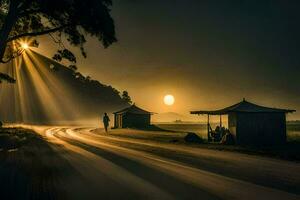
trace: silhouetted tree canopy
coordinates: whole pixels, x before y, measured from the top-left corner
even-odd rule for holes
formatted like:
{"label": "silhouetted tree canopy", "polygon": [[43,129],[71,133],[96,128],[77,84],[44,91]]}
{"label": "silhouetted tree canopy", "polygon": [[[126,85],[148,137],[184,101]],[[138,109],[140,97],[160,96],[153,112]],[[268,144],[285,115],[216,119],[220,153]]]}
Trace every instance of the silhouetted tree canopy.
{"label": "silhouetted tree canopy", "polygon": [[131,97],[129,95],[127,91],[123,91],[122,95],[122,99],[126,102],[130,104],[132,103]]}
{"label": "silhouetted tree canopy", "polygon": [[[77,59],[72,52],[63,45],[62,38],[66,38],[68,43],[79,48],[83,56],[86,57],[86,53],[84,47],[87,35],[95,37],[102,43],[105,48],[117,41],[115,34],[115,29],[113,20],[110,14],[110,8],[112,5],[112,0],[0,0],[0,62],[5,63],[22,54],[23,49],[21,41],[25,39],[29,41],[31,46],[37,46],[38,42],[35,37],[48,34],[52,37],[53,41],[58,44],[58,48],[57,52],[53,57],[56,61],[60,61],[66,59],[75,64]],[[1,76],[0,79],[6,78]]]}

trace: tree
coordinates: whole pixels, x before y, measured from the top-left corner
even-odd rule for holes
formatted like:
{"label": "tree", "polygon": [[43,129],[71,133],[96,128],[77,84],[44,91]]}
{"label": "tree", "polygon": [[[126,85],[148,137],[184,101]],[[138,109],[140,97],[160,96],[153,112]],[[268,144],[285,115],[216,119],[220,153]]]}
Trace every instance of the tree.
{"label": "tree", "polygon": [[[24,49],[21,41],[26,40],[30,41],[30,45],[38,45],[36,37],[48,34],[58,46],[57,53],[52,57],[57,61],[64,59],[69,60],[72,64],[76,63],[76,57],[71,51],[64,46],[62,38],[65,38],[69,44],[79,48],[83,57],[87,57],[84,47],[87,35],[97,38],[100,43],[102,43],[105,48],[117,41],[115,34],[114,22],[110,14],[110,8],[112,5],[112,0],[0,0],[0,63],[7,63],[16,57],[21,55]],[[0,79],[4,79],[1,75]]]}
{"label": "tree", "polygon": [[131,104],[132,102],[131,98],[128,93],[127,91],[123,91],[122,95],[122,99],[128,103]]}
{"label": "tree", "polygon": [[91,77],[90,76],[86,76],[85,79],[88,83],[89,82],[91,81]]}

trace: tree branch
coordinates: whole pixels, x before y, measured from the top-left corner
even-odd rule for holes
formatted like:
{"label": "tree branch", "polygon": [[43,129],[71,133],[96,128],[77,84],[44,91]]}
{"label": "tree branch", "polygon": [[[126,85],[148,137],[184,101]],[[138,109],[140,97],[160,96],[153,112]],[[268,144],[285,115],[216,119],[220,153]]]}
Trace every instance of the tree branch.
{"label": "tree branch", "polygon": [[14,40],[16,40],[22,37],[32,37],[36,36],[43,35],[50,33],[56,32],[60,30],[61,30],[67,26],[68,25],[65,25],[51,29],[35,32],[27,33],[20,34],[15,36],[13,36],[7,39],[6,43],[10,42]]}
{"label": "tree branch", "polygon": [[5,61],[3,57],[0,61],[0,63],[3,63],[4,64],[9,62],[15,58],[19,57],[20,56],[21,56],[24,51],[24,49],[20,49],[22,50],[18,50],[17,52],[13,53],[12,54],[8,59],[7,57],[7,61],[6,59]]}

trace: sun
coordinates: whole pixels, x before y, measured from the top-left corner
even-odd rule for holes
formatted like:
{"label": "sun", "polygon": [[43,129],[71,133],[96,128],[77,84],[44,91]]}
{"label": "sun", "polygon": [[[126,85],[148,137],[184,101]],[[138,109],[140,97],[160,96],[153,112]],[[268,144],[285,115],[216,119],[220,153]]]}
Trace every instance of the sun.
{"label": "sun", "polygon": [[169,106],[173,105],[175,101],[175,99],[173,95],[168,94],[168,96],[167,94],[164,98],[164,103]]}
{"label": "sun", "polygon": [[21,45],[24,50],[25,48],[25,50],[29,48],[29,45],[26,43],[22,43]]}

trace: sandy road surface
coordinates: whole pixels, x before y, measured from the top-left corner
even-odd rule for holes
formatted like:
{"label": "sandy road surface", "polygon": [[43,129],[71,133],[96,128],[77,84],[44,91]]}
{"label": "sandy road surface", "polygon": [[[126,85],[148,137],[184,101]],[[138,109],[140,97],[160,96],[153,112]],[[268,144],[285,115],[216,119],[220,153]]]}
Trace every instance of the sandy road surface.
{"label": "sandy road surface", "polygon": [[256,156],[252,156],[230,152],[224,152],[178,145],[153,142],[148,140],[120,137],[105,134],[102,130],[95,130],[91,128],[69,127],[42,127],[32,126],[31,128],[46,138],[60,155],[64,157],[75,168],[77,173],[63,181],[63,189],[70,199],[154,199],[278,199],[300,199],[300,164],[292,162],[278,160]]}

